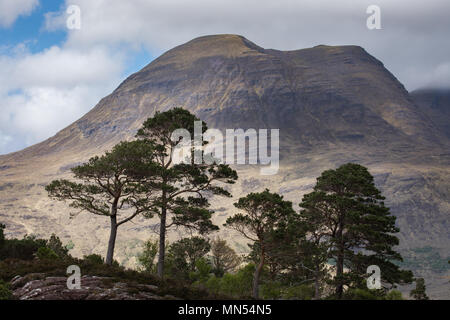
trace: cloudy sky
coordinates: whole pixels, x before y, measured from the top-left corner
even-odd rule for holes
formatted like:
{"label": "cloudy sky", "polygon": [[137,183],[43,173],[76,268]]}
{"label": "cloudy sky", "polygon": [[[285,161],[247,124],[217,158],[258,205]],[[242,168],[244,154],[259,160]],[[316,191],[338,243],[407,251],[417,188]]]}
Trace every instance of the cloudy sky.
{"label": "cloudy sky", "polygon": [[[224,33],[240,34],[262,47],[286,50],[303,48],[323,44],[333,45],[354,44],[362,46],[381,61],[409,90],[425,87],[450,87],[450,0],[368,0],[172,0],[0,0],[0,154],[16,151],[48,138],[83,115],[130,74],[137,71],[168,49],[202,35]],[[381,29],[368,30],[366,20],[370,15],[366,11],[370,5],[378,5],[381,13]],[[67,25],[74,26],[74,11],[66,12],[72,4],[80,8],[81,28],[69,29]]]}

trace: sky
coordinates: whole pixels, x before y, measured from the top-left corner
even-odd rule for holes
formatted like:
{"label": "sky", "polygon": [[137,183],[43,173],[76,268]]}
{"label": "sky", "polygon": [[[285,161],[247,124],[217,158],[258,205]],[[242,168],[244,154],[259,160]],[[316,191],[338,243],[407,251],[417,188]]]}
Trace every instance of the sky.
{"label": "sky", "polygon": [[[103,97],[109,94],[129,75],[138,71],[165,51],[199,36],[226,33],[239,34],[265,48],[289,50],[311,47],[319,44],[336,45],[360,45],[377,58],[410,90],[427,87],[450,88],[450,0],[377,0],[203,0],[0,0],[0,154],[17,151],[50,137],[85,114]],[[369,29],[366,22],[374,13],[366,11],[370,5],[378,5],[381,29]]]}

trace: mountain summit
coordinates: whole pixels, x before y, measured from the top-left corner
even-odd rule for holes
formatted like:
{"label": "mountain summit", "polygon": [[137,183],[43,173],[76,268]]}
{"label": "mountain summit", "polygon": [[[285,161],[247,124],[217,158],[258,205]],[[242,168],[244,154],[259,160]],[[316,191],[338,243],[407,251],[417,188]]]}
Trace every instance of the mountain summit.
{"label": "mountain summit", "polygon": [[[443,255],[449,248],[448,194],[450,178],[448,152],[449,140],[445,126],[429,115],[425,106],[415,102],[399,81],[375,58],[358,46],[321,46],[293,51],[266,50],[239,35],[215,35],[197,38],[168,51],[138,72],[130,76],[113,92],[102,100],[87,114],[46,141],[17,152],[0,157],[0,218],[16,236],[33,233],[45,236],[54,232],[75,242],[75,255],[103,251],[107,230],[102,221],[85,214],[69,220],[66,206],[50,201],[43,187],[52,179],[69,176],[70,168],[110,148],[119,141],[132,138],[145,119],[160,111],[178,107],[186,108],[213,127],[220,129],[231,128],[280,129],[282,168],[279,174],[268,179],[258,175],[259,171],[251,167],[239,168],[240,182],[231,189],[234,196],[267,188],[281,192],[286,198],[298,203],[302,195],[310,190],[320,172],[347,162],[358,162],[368,167],[385,195],[402,231],[400,237],[404,253],[427,246]],[[117,249],[123,263],[131,263],[132,248],[150,235],[145,223],[123,229],[123,247]],[[213,204],[219,213],[216,223],[222,223],[233,209],[232,200]],[[224,237],[235,238],[224,230]]]}
{"label": "mountain summit", "polygon": [[[138,72],[130,76],[111,94],[103,99],[85,116],[47,141],[25,150],[26,156],[47,155],[58,150],[66,150],[69,146],[82,152],[91,146],[97,148],[105,144],[110,145],[132,135],[146,117],[158,110],[164,111],[176,106],[183,106],[216,128],[282,128],[282,139],[293,141],[304,147],[310,147],[351,142],[374,146],[390,146],[394,149],[406,145],[414,146],[418,143],[435,144],[441,141],[442,135],[418,109],[401,83],[380,62],[359,46],[317,46],[313,48],[291,51],[281,51],[262,48],[239,35],[215,35],[197,38],[168,51]],[[21,158],[23,152],[15,155],[11,159]]]}

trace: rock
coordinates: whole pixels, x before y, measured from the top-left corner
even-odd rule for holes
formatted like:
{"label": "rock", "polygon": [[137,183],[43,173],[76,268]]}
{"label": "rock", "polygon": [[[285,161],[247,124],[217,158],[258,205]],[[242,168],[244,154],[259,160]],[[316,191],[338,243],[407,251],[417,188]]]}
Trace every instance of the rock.
{"label": "rock", "polygon": [[44,277],[45,277],[45,275],[37,273],[30,273],[32,274],[27,274],[27,275],[23,277],[17,276],[12,279],[10,283],[11,287],[13,290],[17,288],[22,287],[27,284],[31,282],[32,280],[41,279]]}
{"label": "rock", "polygon": [[[171,295],[165,295],[162,297],[157,294],[158,287],[154,285],[142,284],[130,284],[123,282],[114,282],[109,278],[84,275],[81,280],[81,289],[68,289],[66,283],[67,277],[46,277],[45,274],[34,273],[22,277],[18,276],[14,277],[11,282],[11,286],[15,298],[21,300],[178,300],[178,298]],[[106,279],[111,281],[104,281]]]}
{"label": "rock", "polygon": [[162,298],[165,300],[182,300],[171,295],[166,295]]}
{"label": "rock", "polygon": [[150,291],[154,291],[158,290],[158,286],[152,285],[140,285],[140,287],[146,289]]}

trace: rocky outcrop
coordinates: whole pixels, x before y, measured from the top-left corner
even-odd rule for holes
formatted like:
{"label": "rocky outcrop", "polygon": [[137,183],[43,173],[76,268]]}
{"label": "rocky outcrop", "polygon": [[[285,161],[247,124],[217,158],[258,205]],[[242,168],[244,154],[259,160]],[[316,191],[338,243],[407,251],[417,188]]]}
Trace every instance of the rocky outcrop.
{"label": "rocky outcrop", "polygon": [[153,285],[143,284],[132,284],[124,282],[115,282],[110,278],[85,275],[81,279],[81,289],[67,289],[67,277],[51,277],[44,274],[34,273],[22,277],[18,276],[13,279],[10,284],[14,297],[20,300],[177,300],[177,298],[170,295],[158,295],[158,287]]}

